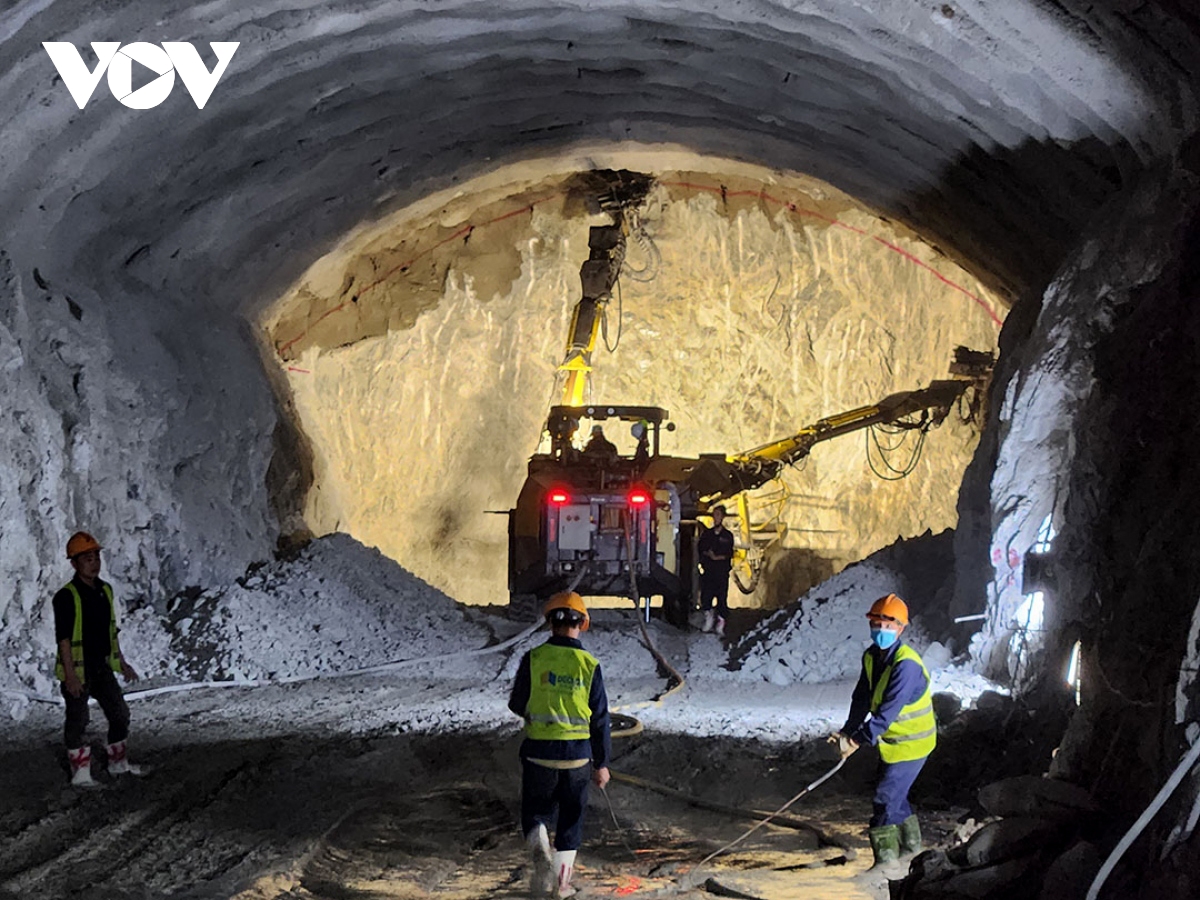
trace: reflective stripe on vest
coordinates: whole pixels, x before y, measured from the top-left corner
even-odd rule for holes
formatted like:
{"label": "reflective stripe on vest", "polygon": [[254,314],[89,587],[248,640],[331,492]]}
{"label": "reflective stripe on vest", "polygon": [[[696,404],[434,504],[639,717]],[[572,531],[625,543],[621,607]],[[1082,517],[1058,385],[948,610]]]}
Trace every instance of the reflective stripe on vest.
{"label": "reflective stripe on vest", "polygon": [[876,681],[874,675],[874,658],[870,652],[864,654],[863,667],[872,690],[871,710],[874,714],[881,706],[895,665],[904,660],[912,661],[919,665],[925,677],[925,688],[918,700],[903,707],[897,717],[880,738],[879,753],[884,762],[891,763],[921,759],[929,755],[936,746],[936,724],[931,699],[931,681],[928,671],[919,654],[907,645],[901,644],[890,663],[884,667]]}
{"label": "reflective stripe on vest", "polygon": [[530,651],[530,696],[527,704],[525,733],[530,738],[540,740],[576,740],[589,738],[592,712],[589,701],[594,672],[599,664],[597,660],[583,650],[546,643]]}
{"label": "reflective stripe on vest", "polygon": [[[73,597],[75,612],[71,643],[71,654],[76,673],[81,682],[86,680],[82,631],[82,598],[73,580],[65,586]],[[102,591],[108,601],[109,609],[109,621],[110,653],[108,659],[109,666],[115,672],[120,673],[121,669],[113,591],[109,583],[102,583]],[[65,669],[60,656],[56,656],[55,674],[59,681],[65,681]]]}

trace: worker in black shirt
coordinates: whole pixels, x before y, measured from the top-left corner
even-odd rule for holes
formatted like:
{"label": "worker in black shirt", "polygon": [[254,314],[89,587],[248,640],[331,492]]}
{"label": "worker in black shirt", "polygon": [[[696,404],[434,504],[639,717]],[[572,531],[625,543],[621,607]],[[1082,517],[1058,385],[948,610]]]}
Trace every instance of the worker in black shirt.
{"label": "worker in black shirt", "polygon": [[588,457],[603,461],[610,461],[616,459],[618,452],[617,446],[607,439],[601,425],[594,425],[589,439],[583,450],[583,454]]}
{"label": "worker in black shirt", "polygon": [[702,534],[697,544],[700,567],[700,606],[705,612],[703,631],[723,636],[728,612],[727,600],[728,586],[734,548],[734,536],[722,526],[726,512],[723,506],[716,506],[711,511],[713,526]]}
{"label": "worker in black shirt", "polygon": [[101,545],[89,533],[77,532],[67,542],[67,555],[75,571],[75,577],[52,598],[58,651],[56,673],[66,705],[64,737],[71,769],[72,785],[88,787],[98,784],[91,775],[91,747],[83,741],[89,716],[88,699],[94,697],[108,720],[108,770],[110,774],[140,774],[139,769],[128,762],[126,742],[131,714],[113,672],[120,672],[127,682],[137,681],[139,675],[125,659],[119,645],[112,586],[99,578]]}

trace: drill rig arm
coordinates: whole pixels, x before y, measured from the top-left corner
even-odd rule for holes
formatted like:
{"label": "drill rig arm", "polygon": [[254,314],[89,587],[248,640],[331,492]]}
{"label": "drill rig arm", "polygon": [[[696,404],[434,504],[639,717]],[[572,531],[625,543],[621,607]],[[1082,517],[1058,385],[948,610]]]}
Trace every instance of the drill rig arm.
{"label": "drill rig arm", "polygon": [[958,398],[971,386],[970,382],[959,380],[934,381],[926,388],[892,394],[875,404],[836,414],[804,427],[793,435],[744,452],[728,455],[727,460],[745,473],[768,472],[765,481],[775,477],[783,466],[793,464],[807,456],[816,444],[879,424],[895,424],[916,413],[922,413],[920,426],[941,424]]}
{"label": "drill rig arm", "polygon": [[612,289],[621,270],[625,253],[625,225],[622,211],[614,211],[615,224],[591,227],[589,235],[590,256],[580,268],[582,295],[574,310],[565,355],[558,369],[567,373],[560,402],[561,406],[580,406],[585,400],[587,380],[592,367],[591,359],[603,318],[604,307],[611,298]]}
{"label": "drill rig arm", "polygon": [[805,458],[816,444],[876,425],[902,425],[909,416],[921,414],[911,427],[925,429],[941,424],[959,398],[977,382],[956,379],[935,381],[924,388],[892,394],[876,403],[823,418],[786,437],[749,450],[720,457],[711,455],[704,457],[690,479],[700,496],[706,496],[709,502],[715,502],[761,486],[776,478],[785,466],[793,464]]}

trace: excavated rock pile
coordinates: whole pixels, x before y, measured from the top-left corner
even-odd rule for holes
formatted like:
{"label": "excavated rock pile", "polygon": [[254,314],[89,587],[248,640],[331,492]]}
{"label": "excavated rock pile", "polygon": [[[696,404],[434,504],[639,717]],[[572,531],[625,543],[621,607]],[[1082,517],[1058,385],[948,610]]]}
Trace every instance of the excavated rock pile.
{"label": "excavated rock pile", "polygon": [[1088,792],[1068,782],[1034,776],[1019,776],[986,785],[977,795],[984,814],[982,820],[970,819],[960,831],[963,841],[947,850],[929,850],[914,858],[908,876],[892,885],[891,900],[931,900],[935,898],[977,898],[1020,897],[1032,900],[1059,900],[1083,896],[1103,861],[1094,841],[1102,820],[1100,808]]}
{"label": "excavated rock pile", "polygon": [[169,613],[171,669],[194,679],[279,679],[320,675],[418,657],[429,657],[476,648],[488,642],[490,631],[465,619],[464,608],[374,549],[365,547],[346,534],[333,534],[310,543],[293,562],[275,562],[257,568],[235,584],[189,598],[179,597]]}
{"label": "excavated rock pile", "polygon": [[829,681],[857,677],[867,634],[864,616],[871,603],[880,596],[895,592],[907,601],[913,621],[903,638],[924,654],[931,650],[930,665],[939,669],[950,661],[949,652],[922,629],[922,619],[945,606],[953,572],[953,533],[948,530],[937,535],[926,534],[919,538],[895,543],[823,582],[746,633],[730,652],[731,667],[780,685]]}

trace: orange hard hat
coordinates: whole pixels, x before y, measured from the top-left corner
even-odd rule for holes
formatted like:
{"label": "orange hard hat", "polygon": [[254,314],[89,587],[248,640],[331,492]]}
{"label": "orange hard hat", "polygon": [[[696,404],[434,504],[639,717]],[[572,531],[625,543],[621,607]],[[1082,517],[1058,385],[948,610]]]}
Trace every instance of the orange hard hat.
{"label": "orange hard hat", "polygon": [[[572,591],[557,593],[551,596],[543,608],[543,614],[555,624],[579,625],[581,631],[586,631],[590,624],[590,618],[582,597],[577,593]],[[557,616],[553,614],[560,610],[565,611]]]}
{"label": "orange hard hat", "polygon": [[868,619],[875,621],[893,621],[905,626],[909,624],[908,608],[904,601],[894,593],[890,593],[874,602],[867,614]]}
{"label": "orange hard hat", "polygon": [[102,550],[101,546],[93,536],[86,532],[80,531],[71,536],[67,542],[66,551],[67,558],[71,559],[85,552]]}

